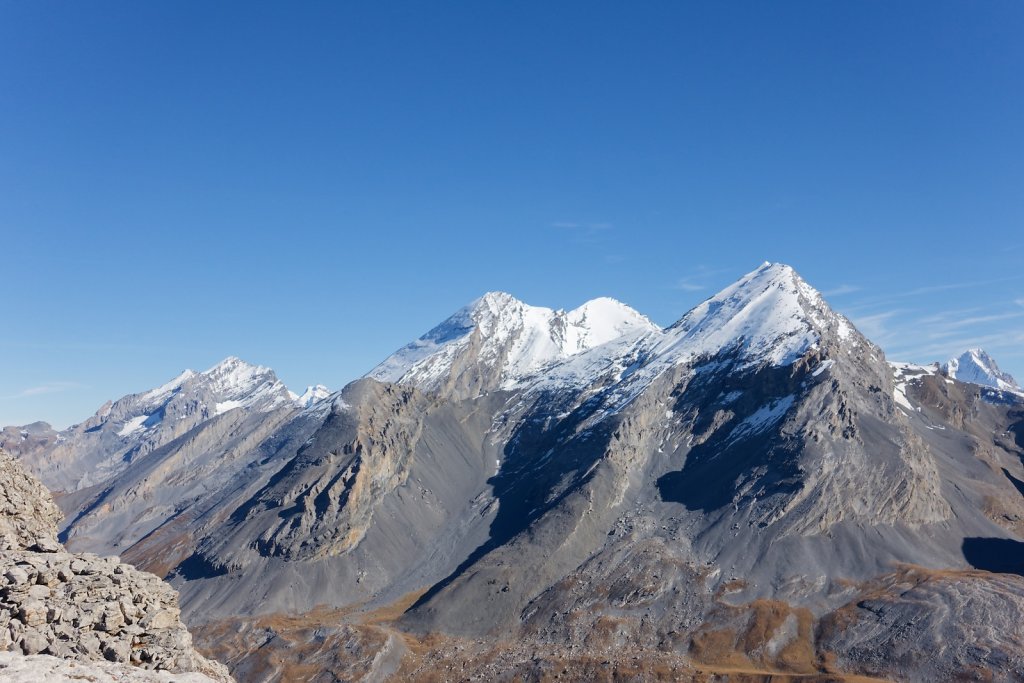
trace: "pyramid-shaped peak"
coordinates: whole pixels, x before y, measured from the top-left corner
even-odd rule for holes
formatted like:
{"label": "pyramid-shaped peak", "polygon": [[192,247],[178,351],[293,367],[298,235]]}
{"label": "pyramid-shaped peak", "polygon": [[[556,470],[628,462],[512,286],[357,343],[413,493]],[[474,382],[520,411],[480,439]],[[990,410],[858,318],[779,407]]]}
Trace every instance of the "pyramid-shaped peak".
{"label": "pyramid-shaped peak", "polygon": [[701,353],[713,353],[739,344],[751,361],[765,360],[777,365],[792,362],[827,335],[843,343],[855,334],[853,326],[842,316],[831,310],[817,291],[803,280],[790,265],[766,262],[692,309],[669,329],[672,345]]}
{"label": "pyramid-shaped peak", "polygon": [[687,314],[677,325],[696,314],[699,318],[702,311],[727,313],[740,311],[755,303],[760,307],[769,306],[774,307],[827,308],[819,292],[805,282],[791,266],[779,263],[764,262],[756,269],[744,275],[705,301]]}
{"label": "pyramid-shaped peak", "polygon": [[765,261],[753,272],[768,272],[780,274],[795,275],[796,273],[795,269],[786,263]]}
{"label": "pyramid-shaped peak", "polygon": [[733,285],[729,286],[713,298],[719,297],[729,292],[744,289],[756,289],[763,286],[772,286],[785,288],[796,292],[799,286],[803,285],[809,288],[793,267],[782,263],[774,263],[766,261],[757,268],[738,279]]}
{"label": "pyramid-shaped peak", "polygon": [[1002,390],[1021,391],[1021,387],[1011,375],[1001,371],[995,360],[982,348],[972,348],[944,364],[943,369],[949,377],[965,382],[991,387]]}

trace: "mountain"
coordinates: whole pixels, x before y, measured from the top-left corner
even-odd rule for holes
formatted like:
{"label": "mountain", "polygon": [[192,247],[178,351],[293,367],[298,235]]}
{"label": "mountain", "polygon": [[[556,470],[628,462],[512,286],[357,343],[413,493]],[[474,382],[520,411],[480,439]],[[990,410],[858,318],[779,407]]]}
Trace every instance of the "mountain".
{"label": "mountain", "polygon": [[293,399],[298,406],[302,408],[310,408],[316,403],[329,397],[332,393],[328,388],[321,384],[307,386],[302,395],[292,395]]}
{"label": "mountain", "polygon": [[1001,372],[995,361],[984,350],[975,348],[966,351],[958,357],[950,360],[941,367],[947,376],[961,381],[1007,391],[1022,392],[1021,387],[1010,374]]}
{"label": "mountain", "polygon": [[[196,637],[243,680],[304,679],[313,671],[344,680],[467,678],[594,678],[611,669],[623,678],[701,680],[718,675],[852,677],[947,680],[968,670],[1000,681],[1024,678],[1024,417],[1024,397],[964,382],[937,367],[893,363],[789,266],[767,262],[662,329],[619,302],[600,298],[569,312],[532,307],[506,294],[489,293],[389,357],[363,378],[310,406],[209,414],[188,433],[129,463],[101,482],[59,499],[71,518],[63,533],[75,547],[113,548],[173,582]],[[110,454],[81,451],[75,457],[106,461]]]}
{"label": "mountain", "polygon": [[56,540],[56,523],[61,515],[45,488],[11,457],[0,450],[0,563],[5,572],[0,579],[0,680],[43,680],[61,672],[67,676],[59,680],[100,680],[145,681],[169,680],[167,673],[197,683],[232,682],[224,666],[208,660],[193,649],[191,636],[178,617],[177,594],[159,579],[113,559],[89,554],[69,554]]}
{"label": "mountain", "polygon": [[655,324],[626,305],[609,298],[594,299],[569,312],[527,305],[506,293],[490,292],[462,309],[417,340],[396,352],[367,375],[375,380],[412,385],[427,390],[442,390],[462,396],[473,397],[488,391],[513,389],[530,378],[537,376],[559,362],[623,337],[631,338],[659,331]]}
{"label": "mountain", "polygon": [[66,515],[61,537],[69,546],[102,553],[127,552],[138,541],[166,523],[196,514],[206,501],[219,495],[220,487],[253,466],[253,446],[323,400],[328,390],[317,384],[300,397],[289,391],[270,369],[230,357],[201,373],[187,370],[159,387],[106,403],[89,420],[57,433],[44,423],[0,431],[0,446],[16,456],[52,490],[60,493],[58,500]]}
{"label": "mountain", "polygon": [[104,404],[89,420],[57,433],[43,423],[15,430],[6,428],[1,446],[16,454],[24,453],[33,470],[51,489],[66,492],[87,488],[116,476],[132,462],[173,441],[213,418],[237,409],[252,413],[265,413],[294,408],[292,396],[269,368],[249,364],[235,357],[230,357],[204,372],[185,371],[159,387]]}

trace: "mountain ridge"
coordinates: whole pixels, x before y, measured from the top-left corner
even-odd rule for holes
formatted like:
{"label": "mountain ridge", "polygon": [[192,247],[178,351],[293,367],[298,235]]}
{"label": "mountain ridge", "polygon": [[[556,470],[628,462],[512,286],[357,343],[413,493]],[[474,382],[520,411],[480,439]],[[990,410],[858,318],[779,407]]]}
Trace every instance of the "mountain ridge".
{"label": "mountain ridge", "polygon": [[[794,671],[831,673],[831,657],[847,671],[898,677],[927,670],[940,679],[961,667],[1001,667],[1024,674],[1024,661],[992,630],[982,650],[966,648],[968,623],[921,618],[904,642],[942,642],[943,654],[933,662],[909,655],[876,662],[870,653],[904,646],[877,636],[884,615],[856,606],[891,599],[894,619],[953,603],[975,610],[1004,601],[991,620],[1012,637],[1012,614],[1024,613],[1024,579],[998,573],[1024,542],[1024,441],[1024,399],[944,375],[938,367],[893,363],[790,267],[766,262],[662,329],[618,302],[601,298],[569,312],[531,307],[506,294],[490,293],[457,312],[358,380],[306,407],[283,403],[269,411],[209,411],[192,429],[137,457],[103,482],[61,497],[69,544],[117,551],[168,578],[181,591],[183,610],[211,647],[241,647],[237,634],[279,610],[314,617],[322,607],[356,611],[344,624],[316,621],[317,629],[357,639],[372,659],[380,633],[357,615],[394,607],[386,642],[437,633],[462,647],[506,633],[563,654],[597,637],[604,657],[618,658],[602,624],[619,623],[621,636],[645,653],[663,647],[697,665],[713,664],[708,633],[726,655],[760,672],[785,667],[783,651],[811,652]],[[768,602],[782,615],[762,641],[740,637]],[[915,604],[900,597],[919,575],[932,587]],[[858,625],[820,638],[796,622],[826,630],[838,622]],[[348,668],[310,642],[327,667]]]}

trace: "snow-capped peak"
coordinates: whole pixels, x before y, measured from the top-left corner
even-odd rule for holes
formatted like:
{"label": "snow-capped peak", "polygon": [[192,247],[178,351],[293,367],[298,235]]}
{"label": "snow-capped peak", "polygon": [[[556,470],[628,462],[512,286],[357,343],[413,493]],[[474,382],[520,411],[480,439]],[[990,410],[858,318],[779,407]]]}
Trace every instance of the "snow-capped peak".
{"label": "snow-capped peak", "polygon": [[793,362],[819,341],[821,334],[831,328],[840,340],[848,339],[853,329],[847,320],[831,310],[817,291],[809,285],[789,265],[767,262],[697,306],[666,331],[666,337],[658,353],[671,353],[685,357],[716,353],[736,344],[751,363],[766,361],[774,365],[781,365]]}
{"label": "snow-capped peak", "polygon": [[567,328],[567,342],[570,347],[576,346],[573,353],[601,345],[627,334],[639,331],[648,332],[660,329],[657,325],[628,306],[610,297],[600,297],[589,301],[564,315]]}
{"label": "snow-capped peak", "polygon": [[827,337],[850,347],[863,341],[848,321],[831,310],[817,291],[800,278],[791,266],[766,262],[697,306],[668,328],[636,337],[622,336],[619,341],[600,346],[572,357],[547,370],[535,383],[536,388],[546,390],[559,386],[588,386],[600,378],[618,377],[619,384],[609,395],[614,404],[622,405],[666,369],[726,351],[738,353],[739,366],[785,365],[795,361]]}
{"label": "snow-capped peak", "polygon": [[196,378],[215,398],[215,413],[220,414],[236,408],[254,408],[260,410],[268,410],[283,406],[291,401],[291,393],[270,368],[249,363],[235,356],[230,356],[219,363],[203,372]]}
{"label": "snow-capped peak", "polygon": [[1023,390],[1012,376],[1001,371],[993,358],[981,348],[974,348],[966,351],[958,357],[949,360],[943,367],[944,372],[951,378],[964,382],[987,386],[1002,390],[1019,392]]}
{"label": "snow-capped peak", "polygon": [[248,363],[235,356],[230,356],[202,373],[202,377],[218,390],[229,390],[243,388],[256,382],[263,376],[272,372],[269,368]]}
{"label": "snow-capped peak", "polygon": [[592,300],[569,312],[528,305],[504,292],[489,292],[453,315],[419,339],[396,352],[367,375],[379,380],[410,383],[426,388],[435,386],[448,376],[457,358],[472,345],[475,356],[473,362],[496,370],[502,388],[509,388],[547,365],[633,332],[649,332],[659,330],[655,324],[628,306],[607,297]]}
{"label": "snow-capped peak", "polygon": [[215,415],[237,408],[248,408],[264,411],[288,405],[295,396],[278,379],[270,368],[248,363],[235,356],[229,356],[209,369],[198,373],[192,370],[185,370],[173,379],[157,388],[137,395],[129,395],[118,401],[107,412],[116,411],[115,422],[121,425],[117,435],[124,437],[139,435],[160,424],[168,410],[169,403],[180,397],[186,402],[198,400]]}
{"label": "snow-capped peak", "polygon": [[308,386],[301,395],[292,394],[294,402],[300,407],[305,409],[310,407],[322,400],[330,396],[332,392],[325,386],[321,384]]}

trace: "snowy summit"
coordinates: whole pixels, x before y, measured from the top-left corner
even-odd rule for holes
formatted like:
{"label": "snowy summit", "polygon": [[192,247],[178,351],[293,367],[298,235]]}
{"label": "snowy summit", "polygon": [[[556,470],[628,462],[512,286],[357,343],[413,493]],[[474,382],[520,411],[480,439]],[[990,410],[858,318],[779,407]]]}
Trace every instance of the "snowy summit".
{"label": "snowy summit", "polygon": [[993,358],[981,348],[974,348],[966,351],[958,357],[950,360],[942,367],[946,374],[951,378],[966,382],[1008,391],[1022,392],[1021,387],[1012,376],[1001,371]]}

